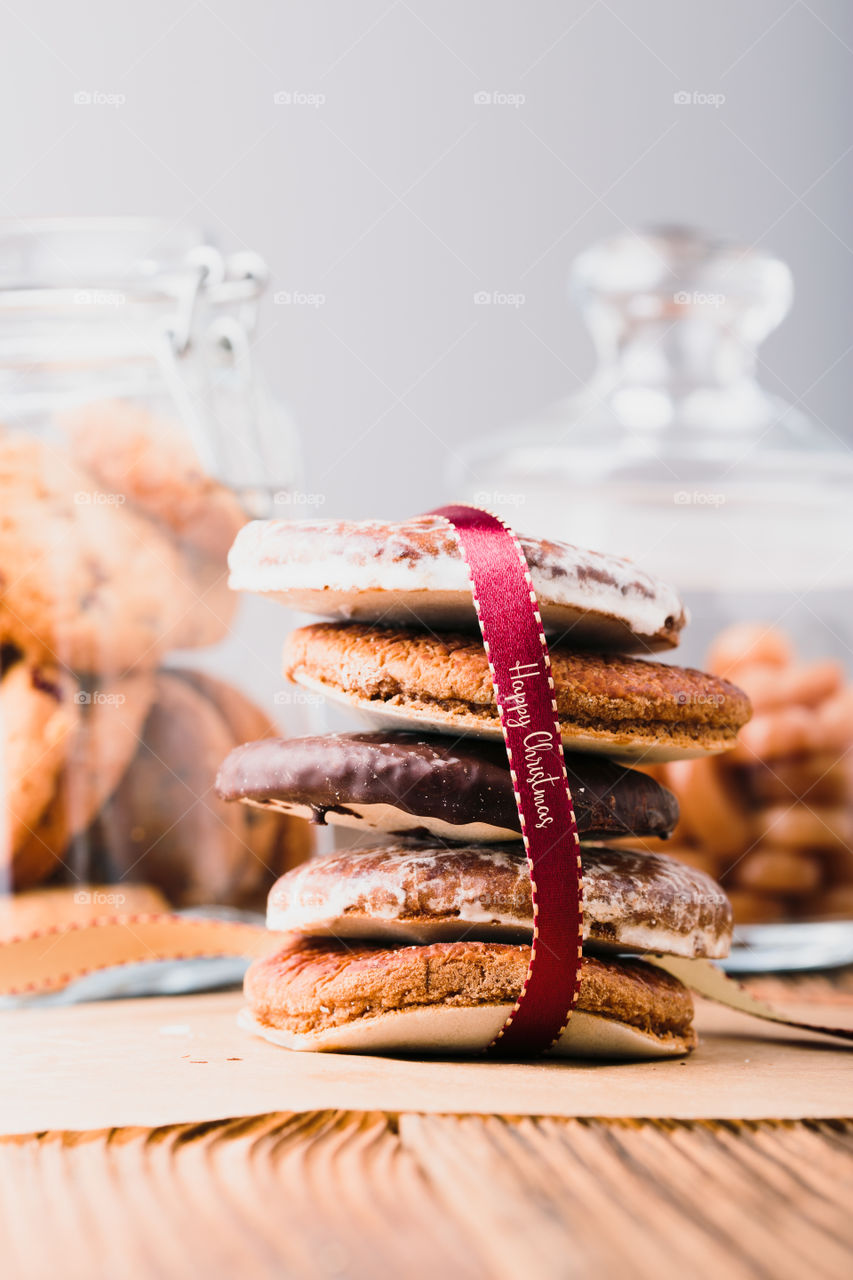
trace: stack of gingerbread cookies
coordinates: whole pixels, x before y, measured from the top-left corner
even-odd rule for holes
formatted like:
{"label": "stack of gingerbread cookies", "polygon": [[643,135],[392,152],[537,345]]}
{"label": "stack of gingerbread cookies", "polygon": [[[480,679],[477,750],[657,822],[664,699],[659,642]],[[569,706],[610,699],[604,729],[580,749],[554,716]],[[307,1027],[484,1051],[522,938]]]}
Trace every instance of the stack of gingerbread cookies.
{"label": "stack of gingerbread cookies", "polygon": [[180,426],[128,401],[90,404],[67,414],[40,433],[0,429],[0,892],[31,892],[31,899],[9,898],[3,910],[12,931],[23,918],[47,926],[58,922],[68,899],[78,922],[86,912],[216,902],[262,901],[273,874],[308,850],[301,823],[284,829],[256,814],[248,821],[210,795],[211,780],[222,754],[237,742],[273,734],[271,720],[230,685],[193,670],[162,665],[171,652],[212,645],[227,635],[236,602],[226,586],[226,551],[247,516],[232,493],[203,472]]}
{"label": "stack of gingerbread cookies", "polygon": [[[487,658],[477,627],[467,573],[451,529],[439,517],[421,517],[403,524],[259,521],[242,529],[229,556],[232,587],[269,594],[296,608],[337,619],[300,628],[285,641],[284,668],[287,678],[366,719],[367,731],[243,744],[226,758],[216,783],[223,799],[370,833],[370,846],[342,848],[285,874],[269,893],[268,926],[287,935],[277,953],[252,965],[246,977],[247,1025],[271,1040],[296,1049],[459,1052],[481,1049],[498,1033],[520,992],[527,969],[533,918],[529,877]],[[678,809],[671,793],[631,764],[718,752],[732,747],[750,712],[746,695],[725,680],[626,654],[673,647],[686,620],[675,592],[622,560],[539,539],[521,538],[550,645],[558,719],[582,847],[585,937],[579,1003],[555,1050],[572,1056],[651,1057],[686,1053],[694,1043],[690,992],[672,977],[642,960],[643,953],[719,957],[728,949],[732,917],[725,894],[707,875],[660,854],[613,851],[604,842],[630,834],[663,838],[675,827]],[[528,760],[534,791],[562,785],[544,766]]]}

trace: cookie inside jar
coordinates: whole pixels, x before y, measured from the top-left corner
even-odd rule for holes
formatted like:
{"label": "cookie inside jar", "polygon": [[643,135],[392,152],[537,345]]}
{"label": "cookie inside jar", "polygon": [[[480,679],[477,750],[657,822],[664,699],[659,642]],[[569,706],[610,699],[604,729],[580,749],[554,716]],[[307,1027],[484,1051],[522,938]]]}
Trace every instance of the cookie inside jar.
{"label": "cookie inside jar", "polygon": [[680,818],[666,851],[717,878],[725,886],[738,925],[800,921],[849,920],[853,914],[853,688],[840,662],[830,659],[804,660],[784,630],[759,622],[734,624],[718,635],[708,655],[709,670],[734,681],[748,693],[755,712],[730,754],[710,760],[674,761],[648,770],[678,796]]}
{"label": "cookie inside jar", "polygon": [[236,815],[213,793],[213,780],[221,755],[247,739],[307,729],[305,723],[282,724],[276,655],[265,654],[258,618],[238,618],[237,598],[228,588],[226,554],[240,527],[291,491],[296,463],[293,436],[240,353],[249,346],[266,271],[254,254],[227,259],[195,233],[142,219],[43,222],[0,232],[0,778],[0,885],[6,933],[130,910],[133,902],[176,909],[211,905],[256,910],[276,876],[308,854],[308,826],[296,819],[274,831],[263,813]]}

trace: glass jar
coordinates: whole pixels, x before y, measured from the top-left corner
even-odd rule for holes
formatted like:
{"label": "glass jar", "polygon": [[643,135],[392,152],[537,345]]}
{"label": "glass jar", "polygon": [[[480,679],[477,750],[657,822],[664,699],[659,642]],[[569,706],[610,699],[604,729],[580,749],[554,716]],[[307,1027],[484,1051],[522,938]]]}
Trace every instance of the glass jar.
{"label": "glass jar", "polygon": [[280,626],[267,625],[263,602],[241,602],[227,587],[226,553],[238,528],[249,518],[285,509],[299,477],[293,428],[268,395],[251,361],[258,306],[268,276],[261,258],[249,252],[225,257],[198,234],[151,220],[41,220],[0,226],[0,815],[0,873],[3,892],[0,934],[111,913],[213,904],[258,908],[273,877],[308,851],[304,827],[220,802],[212,789],[217,767],[232,745],[276,731],[281,701]]}
{"label": "glass jar", "polygon": [[668,849],[709,870],[728,887],[739,921],[853,918],[853,692],[850,685],[853,648],[853,454],[847,441],[763,390],[756,378],[759,345],[790,309],[793,282],[786,264],[754,248],[722,244],[687,229],[618,235],[587,250],[575,262],[571,280],[598,350],[598,368],[588,387],[517,431],[472,447],[453,476],[454,489],[525,528],[529,510],[538,533],[625,555],[680,587],[693,619],[674,661],[703,665],[744,685],[757,710],[737,749],[722,759],[666,765],[660,774],[679,794],[683,818]]}

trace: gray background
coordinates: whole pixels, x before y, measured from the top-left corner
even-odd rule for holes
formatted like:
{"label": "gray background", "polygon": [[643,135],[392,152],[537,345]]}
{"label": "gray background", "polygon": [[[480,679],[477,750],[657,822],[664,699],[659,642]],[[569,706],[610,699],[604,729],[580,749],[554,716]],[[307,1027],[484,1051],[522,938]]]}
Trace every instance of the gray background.
{"label": "gray background", "polygon": [[[326,514],[401,514],[448,496],[443,481],[449,456],[461,441],[509,424],[577,387],[592,367],[592,348],[564,290],[568,264],[579,250],[603,234],[660,220],[689,222],[775,250],[792,264],[799,290],[795,312],[762,351],[766,384],[839,431],[848,432],[852,255],[847,194],[852,170],[853,6],[843,0],[714,0],[714,4],[667,0],[533,0],[312,0],[119,4],[109,1],[3,0],[0,101],[4,123],[0,215],[144,213],[201,223],[225,249],[255,247],[270,261],[277,290],[325,295],[323,306],[268,304],[257,352],[272,385],[290,404],[305,438],[307,490],[323,495]],[[523,307],[476,307],[477,290],[524,293]],[[680,90],[726,97],[721,106],[673,104]],[[475,104],[477,91],[525,96],[520,106]],[[124,97],[121,105],[74,105],[80,91]],[[320,105],[274,103],[275,93],[323,96]]]}

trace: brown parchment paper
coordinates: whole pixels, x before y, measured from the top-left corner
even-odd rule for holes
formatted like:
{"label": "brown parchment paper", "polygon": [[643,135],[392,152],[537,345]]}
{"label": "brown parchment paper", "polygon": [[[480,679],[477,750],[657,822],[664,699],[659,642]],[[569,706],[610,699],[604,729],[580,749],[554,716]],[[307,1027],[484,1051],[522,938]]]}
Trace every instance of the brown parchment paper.
{"label": "brown parchment paper", "polygon": [[419,1060],[289,1052],[250,1035],[235,1025],[242,998],[239,993],[115,1001],[48,1010],[19,1010],[0,1013],[0,1134],[18,1134],[54,1129],[82,1130],[131,1125],[151,1127],[281,1111],[334,1109],[654,1118],[835,1118],[853,1115],[853,1053],[815,1035],[787,1031],[721,1007],[696,1002],[701,1045],[689,1059],[626,1065],[554,1062],[508,1064],[489,1060]]}

